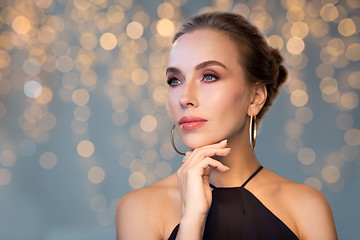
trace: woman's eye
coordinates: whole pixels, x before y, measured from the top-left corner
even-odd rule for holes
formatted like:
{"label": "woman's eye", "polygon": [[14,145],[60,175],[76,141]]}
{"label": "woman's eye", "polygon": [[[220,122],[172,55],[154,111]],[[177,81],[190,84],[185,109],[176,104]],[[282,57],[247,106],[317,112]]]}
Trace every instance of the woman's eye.
{"label": "woman's eye", "polygon": [[212,74],[207,74],[203,75],[203,80],[209,82],[214,81],[218,79],[218,77]]}
{"label": "woman's eye", "polygon": [[168,85],[171,86],[175,86],[182,83],[181,82],[179,79],[175,78],[169,78],[167,81]]}

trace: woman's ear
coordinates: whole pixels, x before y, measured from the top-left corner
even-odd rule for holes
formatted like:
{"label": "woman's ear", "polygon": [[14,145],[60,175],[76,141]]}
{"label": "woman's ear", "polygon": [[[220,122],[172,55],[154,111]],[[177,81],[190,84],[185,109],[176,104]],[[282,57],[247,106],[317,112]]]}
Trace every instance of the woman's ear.
{"label": "woman's ear", "polygon": [[248,114],[250,117],[252,113],[255,117],[258,114],[263,107],[266,101],[267,97],[267,90],[265,85],[259,85],[252,89],[251,100],[248,110]]}

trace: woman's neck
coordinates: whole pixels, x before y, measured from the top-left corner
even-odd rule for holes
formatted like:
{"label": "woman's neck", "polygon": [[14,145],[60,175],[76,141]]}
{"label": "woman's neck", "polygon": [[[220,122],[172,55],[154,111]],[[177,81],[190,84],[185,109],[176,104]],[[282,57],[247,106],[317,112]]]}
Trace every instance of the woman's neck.
{"label": "woman's neck", "polygon": [[245,137],[238,136],[237,138],[228,139],[228,147],[232,148],[229,155],[225,157],[216,158],[231,169],[225,173],[221,173],[215,169],[212,169],[210,177],[210,181],[212,185],[219,187],[232,187],[241,186],[246,180],[249,177],[253,174],[260,165],[259,161],[258,161],[254,152],[250,147],[249,141],[245,134]]}

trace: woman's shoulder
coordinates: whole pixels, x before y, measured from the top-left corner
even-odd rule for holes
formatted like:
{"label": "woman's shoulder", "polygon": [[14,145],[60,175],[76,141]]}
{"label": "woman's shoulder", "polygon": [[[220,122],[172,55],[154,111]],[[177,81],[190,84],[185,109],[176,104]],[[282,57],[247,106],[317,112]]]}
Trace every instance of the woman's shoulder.
{"label": "woman's shoulder", "polygon": [[[117,234],[124,234],[129,233],[143,234],[144,236],[136,236],[122,237],[125,239],[138,238],[145,237],[145,239],[152,239],[152,237],[144,234],[152,234],[156,232],[162,236],[164,229],[163,223],[167,221],[176,221],[167,218],[172,215],[176,216],[176,208],[173,207],[178,203],[179,195],[177,182],[175,173],[165,178],[144,188],[136,189],[124,195],[120,200],[117,207],[116,214]],[[131,230],[131,229],[141,225],[144,229],[141,233],[135,229]],[[154,231],[154,229],[158,229],[158,231]],[[146,231],[147,228],[150,231]]]}
{"label": "woman's shoulder", "polygon": [[[283,177],[267,169],[264,172],[265,177],[268,179],[267,186],[269,190],[268,194],[272,194],[281,207],[291,214],[292,221],[288,221],[294,223],[293,227],[298,234],[300,238],[323,239],[336,239],[335,226],[330,206],[325,196],[317,189],[309,185],[301,183],[297,183]],[[324,238],[324,232],[329,234]]]}

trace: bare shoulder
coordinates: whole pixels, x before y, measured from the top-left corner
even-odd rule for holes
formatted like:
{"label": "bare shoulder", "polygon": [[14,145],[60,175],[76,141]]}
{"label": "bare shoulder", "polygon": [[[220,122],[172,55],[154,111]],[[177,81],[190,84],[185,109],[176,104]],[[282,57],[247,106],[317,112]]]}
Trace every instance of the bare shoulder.
{"label": "bare shoulder", "polygon": [[164,226],[171,211],[174,211],[174,204],[176,204],[178,189],[177,191],[176,176],[170,174],[170,176],[159,181],[147,187],[134,190],[128,193],[121,198],[118,204],[116,214],[116,225],[117,239],[162,239],[164,232]]}
{"label": "bare shoulder", "polygon": [[288,220],[289,224],[299,237],[301,239],[337,239],[334,221],[330,206],[325,196],[318,190],[311,186],[304,184],[296,183],[266,169],[264,172],[265,177],[269,180],[268,182],[270,191],[275,195],[277,200],[289,215],[283,214],[284,218]]}
{"label": "bare shoulder", "polygon": [[335,225],[332,212],[329,204],[325,196],[318,190],[309,185],[296,183],[292,183],[285,187],[284,190],[293,200],[293,205],[292,207],[294,216],[296,220],[299,233],[301,239],[337,239],[337,233],[336,235]]}

